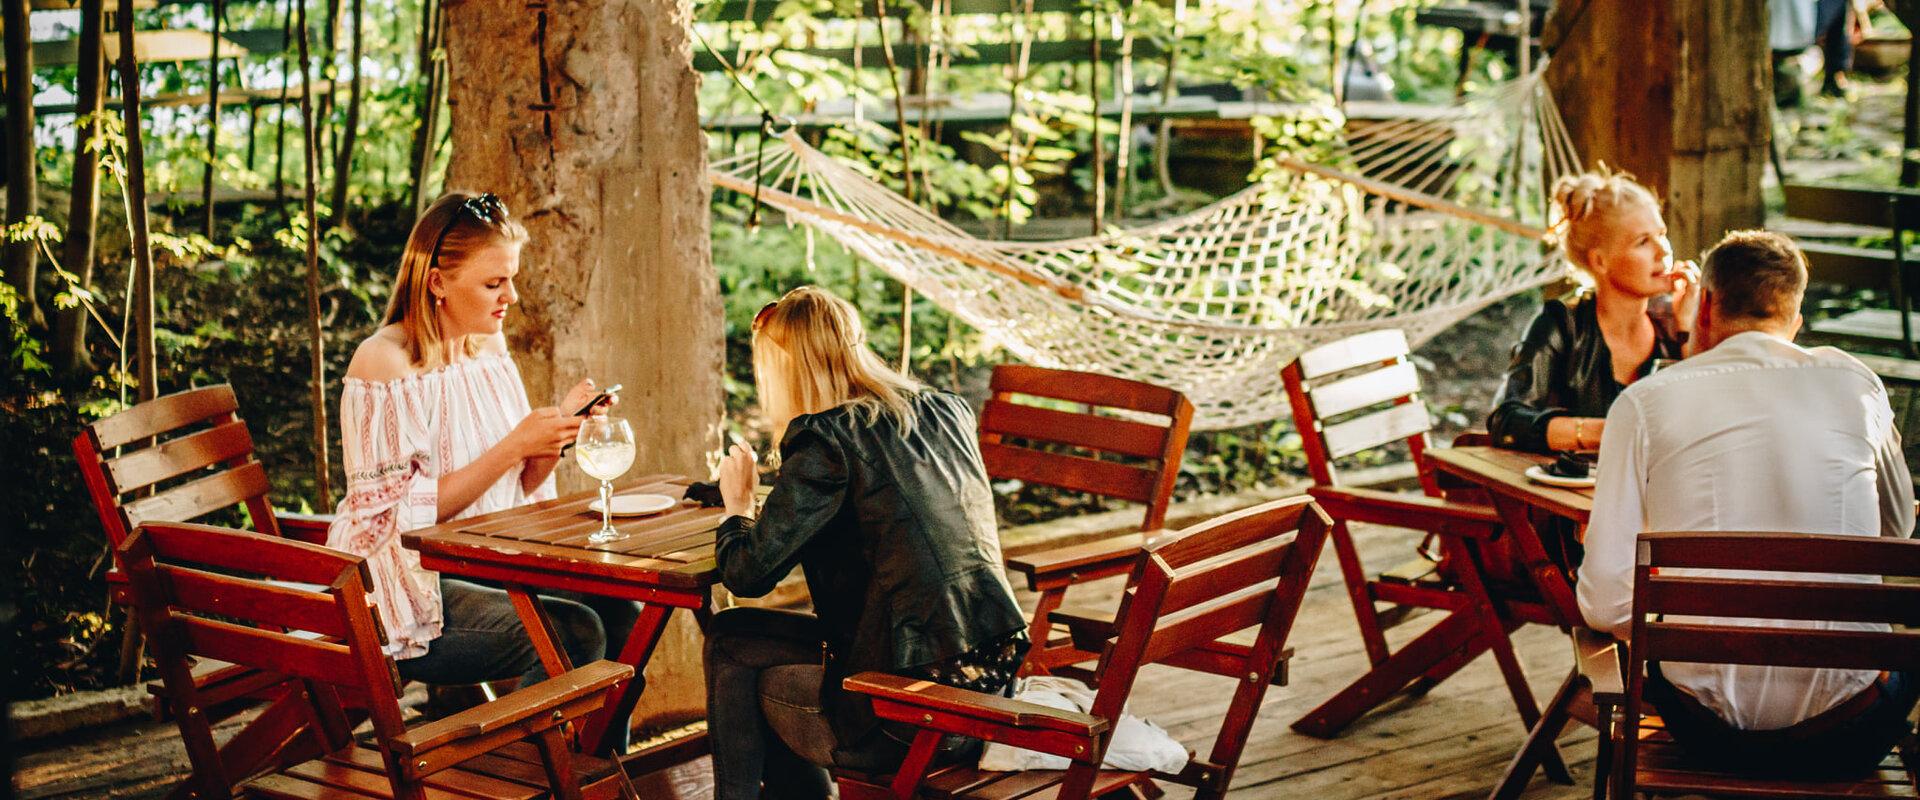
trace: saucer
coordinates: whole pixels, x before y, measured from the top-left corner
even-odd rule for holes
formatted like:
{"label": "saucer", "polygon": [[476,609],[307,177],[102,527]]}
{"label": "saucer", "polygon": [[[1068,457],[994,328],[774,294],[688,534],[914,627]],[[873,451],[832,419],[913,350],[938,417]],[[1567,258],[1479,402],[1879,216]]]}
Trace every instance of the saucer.
{"label": "saucer", "polygon": [[1569,478],[1549,474],[1542,466],[1536,465],[1526,469],[1524,474],[1530,480],[1547,485],[1565,488],[1590,488],[1596,485],[1596,478],[1591,475],[1581,478]]}
{"label": "saucer", "polygon": [[[612,516],[633,516],[657,513],[670,509],[677,505],[678,501],[671,497],[655,494],[624,494],[612,496]],[[600,500],[595,500],[589,504],[589,510],[597,513],[603,511]]]}

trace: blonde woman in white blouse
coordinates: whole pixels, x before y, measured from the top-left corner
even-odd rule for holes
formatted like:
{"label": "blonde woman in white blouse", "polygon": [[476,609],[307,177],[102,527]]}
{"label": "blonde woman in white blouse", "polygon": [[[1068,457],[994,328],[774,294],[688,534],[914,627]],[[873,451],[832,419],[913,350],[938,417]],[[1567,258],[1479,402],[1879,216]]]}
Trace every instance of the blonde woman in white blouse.
{"label": "blonde woman in white blouse", "polygon": [[[594,384],[583,379],[557,405],[532,409],[502,333],[504,318],[517,296],[513,282],[527,233],[493,194],[452,193],[437,200],[417,221],[407,242],[382,328],[358,346],[347,372],[341,404],[343,455],[349,489],[329,534],[329,546],[368,558],[377,606],[402,677],[434,684],[455,684],[523,677],[523,685],[545,675],[505,591],[423,570],[417,554],[401,546],[400,533],[449,520],[497,511],[555,496],[552,472],[564,445],[574,440],[581,419],[570,413],[593,398]],[[636,614],[630,602],[541,597],[574,664],[604,657],[610,634],[623,639]]]}

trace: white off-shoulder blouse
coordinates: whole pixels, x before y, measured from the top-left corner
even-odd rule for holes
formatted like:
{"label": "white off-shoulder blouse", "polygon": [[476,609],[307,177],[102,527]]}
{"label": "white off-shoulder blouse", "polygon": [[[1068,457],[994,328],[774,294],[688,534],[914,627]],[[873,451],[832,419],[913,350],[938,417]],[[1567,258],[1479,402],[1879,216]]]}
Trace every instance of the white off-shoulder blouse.
{"label": "white off-shoulder blouse", "polygon": [[[342,453],[348,489],[328,534],[328,546],[366,558],[373,580],[372,595],[389,638],[388,654],[401,659],[422,656],[443,628],[439,574],[421,568],[419,554],[402,546],[400,533],[436,524],[438,479],[469,464],[506,437],[531,410],[517,367],[507,354],[479,355],[430,372],[384,382],[345,379],[341,405]],[[454,515],[454,519],[498,511],[555,496],[551,475],[532,492],[522,491],[520,465],[505,473],[470,506]]]}

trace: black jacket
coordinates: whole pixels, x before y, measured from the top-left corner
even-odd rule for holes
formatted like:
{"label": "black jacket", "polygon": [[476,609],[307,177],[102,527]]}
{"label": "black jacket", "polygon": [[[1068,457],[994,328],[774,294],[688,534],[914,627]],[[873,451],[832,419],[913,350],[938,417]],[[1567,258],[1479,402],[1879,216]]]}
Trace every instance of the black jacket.
{"label": "black jacket", "polygon": [[[1558,300],[1547,300],[1512,353],[1510,366],[1486,425],[1497,446],[1543,453],[1550,452],[1545,436],[1549,421],[1557,416],[1605,417],[1610,406],[1624,388],[1613,375],[1611,353],[1598,324],[1596,304],[1588,294],[1571,307]],[[1652,370],[1654,359],[1680,359],[1686,335],[1677,330],[1668,298],[1660,297],[1649,303],[1648,314],[1656,329],[1656,342],[1650,357],[1637,368],[1636,375],[1642,378]]]}
{"label": "black jacket", "polygon": [[803,569],[817,614],[826,633],[828,657],[823,699],[841,743],[856,742],[876,724],[867,703],[843,695],[841,679],[864,670],[896,671],[959,655],[1027,627],[1003,572],[992,496],[976,440],[974,414],[961,397],[929,390],[912,399],[918,423],[906,438],[888,416],[867,425],[865,414],[843,406],[792,420],[781,444],[781,469],[757,521],[731,516],[719,527],[716,557],[722,582],[737,596],[763,596],[797,564]]}

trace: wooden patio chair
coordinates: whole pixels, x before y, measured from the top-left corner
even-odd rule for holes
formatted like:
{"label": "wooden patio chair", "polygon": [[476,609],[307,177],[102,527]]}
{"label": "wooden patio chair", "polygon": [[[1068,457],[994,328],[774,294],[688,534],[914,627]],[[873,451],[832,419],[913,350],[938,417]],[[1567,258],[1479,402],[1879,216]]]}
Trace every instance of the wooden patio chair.
{"label": "wooden patio chair", "polygon": [[[71,443],[81,477],[109,542],[114,563],[106,575],[111,599],[118,605],[129,605],[130,594],[125,573],[119,566],[120,550],[134,528],[147,521],[187,522],[242,505],[258,533],[320,543],[325,541],[329,517],[276,512],[269,503],[267,473],[255,457],[249,430],[237,414],[237,400],[229,385],[214,385],[163,396],[137,405],[84,427]],[[193,671],[203,710],[215,722],[233,714],[238,699],[277,696],[285,676],[211,659],[197,661]],[[262,740],[289,741],[290,732],[269,730],[276,724],[302,725],[305,721],[283,713],[267,713],[247,727],[248,735]],[[129,608],[127,657],[137,665],[141,647],[138,621]],[[149,684],[158,718],[169,720],[171,706],[161,682]],[[268,764],[276,757],[273,752],[248,750]]]}
{"label": "wooden patio chair", "polygon": [[[1854,780],[1802,780],[1731,773],[1690,758],[1643,701],[1647,663],[1680,662],[1874,670],[1920,670],[1920,584],[1920,541],[1857,536],[1769,533],[1642,533],[1639,543],[1622,718],[1613,739],[1611,769],[1617,797],[1680,795],[1775,798],[1920,797],[1920,757],[1911,738],[1875,770]],[[1892,624],[1891,632],[1786,628],[1753,621],[1782,619]],[[1705,577],[1693,570],[1750,570],[1817,576],[1802,580]],[[1596,683],[1620,682],[1617,659],[1581,661]],[[1883,583],[1836,582],[1820,578],[1833,575],[1870,575],[1903,580]],[[1737,619],[1748,624],[1702,621],[1701,617]]]}
{"label": "wooden patio chair", "polygon": [[[891,777],[840,771],[836,775],[843,800],[1045,797],[1055,800],[1076,800],[1147,788],[1149,781],[1162,780],[1192,787],[1199,799],[1216,800],[1227,793],[1263,696],[1281,662],[1283,650],[1331,520],[1306,497],[1298,497],[1264,504],[1206,522],[1167,537],[1136,559],[1117,620],[1065,620],[1079,648],[1099,653],[1098,690],[1089,713],[1076,713],[877,672],[857,674],[844,681],[845,689],[870,696],[878,717],[920,728],[902,767]],[[1141,666],[1163,664],[1220,675],[1234,680],[1233,695],[1209,754],[1173,774],[1106,770],[1100,765]],[[1058,771],[985,772],[968,765],[928,768],[943,734],[959,734],[1065,757],[1072,766]],[[1252,645],[1223,643],[1225,635],[1258,626]]]}
{"label": "wooden patio chair", "polygon": [[[404,727],[397,698],[398,677],[367,594],[370,578],[362,559],[313,544],[230,529],[187,523],[146,523],[121,548],[136,608],[149,631],[187,750],[197,762],[219,768],[194,771],[189,794],[199,800],[218,800],[236,795],[307,800],[359,798],[422,800],[430,796],[600,798],[636,797],[618,763],[571,752],[565,725],[600,709],[607,693],[633,674],[630,666],[603,660],[569,671],[490,703],[411,728]],[[282,688],[294,702],[275,703],[274,709],[296,709],[312,719],[297,732],[323,756],[255,777],[252,762],[215,747],[205,699],[190,669],[193,656],[213,658],[288,677]],[[352,699],[369,709],[373,730],[370,740],[355,741],[342,699]],[[249,741],[247,748],[273,748],[273,742]]]}
{"label": "wooden patio chair", "polygon": [[[1552,622],[1543,606],[1495,601],[1481,577],[1503,527],[1493,507],[1450,498],[1424,457],[1431,425],[1404,333],[1390,329],[1360,334],[1306,351],[1281,373],[1313,481],[1309,493],[1335,521],[1330,537],[1356,616],[1371,670],[1295,723],[1293,729],[1315,737],[1329,738],[1404,688],[1423,693],[1483,653],[1492,650],[1524,722],[1530,727],[1540,715],[1507,635],[1523,621]],[[1334,460],[1393,443],[1402,443],[1416,467],[1423,494],[1415,495],[1341,485]],[[1429,532],[1442,550],[1438,563],[1422,557],[1373,575],[1365,569],[1348,524],[1367,523]],[[1442,610],[1447,617],[1397,650],[1390,650],[1384,631],[1406,619],[1412,609]],[[1553,761],[1556,780],[1571,781],[1557,757]]]}
{"label": "wooden patio chair", "polygon": [[[1103,375],[1019,365],[1000,365],[993,370],[990,395],[980,419],[980,448],[988,475],[997,480],[1011,479],[1144,504],[1145,510],[1139,532],[1007,558],[1008,568],[1024,576],[1039,598],[1030,628],[1032,646],[1022,672],[1045,675],[1065,666],[1095,660],[1099,654],[1076,649],[1066,637],[1057,637],[1048,616],[1062,605],[1068,586],[1129,573],[1143,546],[1163,526],[1195,409],[1180,392],[1142,382]],[[1022,402],[1023,398],[1079,404],[1086,410],[1074,411]]]}

